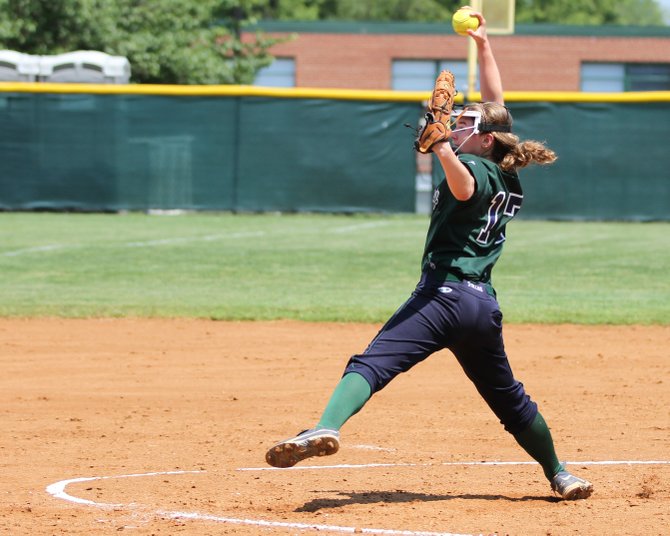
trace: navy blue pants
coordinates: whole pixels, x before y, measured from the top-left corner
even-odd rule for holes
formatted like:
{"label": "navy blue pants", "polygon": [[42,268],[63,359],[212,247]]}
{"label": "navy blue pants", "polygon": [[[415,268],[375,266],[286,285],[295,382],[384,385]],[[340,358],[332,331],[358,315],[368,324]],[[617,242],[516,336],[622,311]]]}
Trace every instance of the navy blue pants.
{"label": "navy blue pants", "polygon": [[537,413],[537,406],[526,393],[522,383],[514,378],[504,347],[502,332],[502,315],[496,299],[487,293],[485,287],[467,282],[436,281],[424,274],[409,300],[398,309],[368,346],[364,353],[351,356],[344,373],[357,372],[370,383],[372,394],[382,389],[397,375],[407,371],[436,351],[447,348],[455,355],[465,373],[508,432],[516,434],[526,429],[533,421]]}

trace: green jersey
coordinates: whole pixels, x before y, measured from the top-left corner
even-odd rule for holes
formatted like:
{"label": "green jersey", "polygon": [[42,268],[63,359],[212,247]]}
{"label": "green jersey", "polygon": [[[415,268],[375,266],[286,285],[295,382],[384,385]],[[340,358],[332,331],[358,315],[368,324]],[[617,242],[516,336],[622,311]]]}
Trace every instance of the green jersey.
{"label": "green jersey", "polygon": [[502,251],[506,223],[513,218],[521,207],[523,196],[520,182],[517,174],[502,171],[495,163],[472,154],[463,154],[458,157],[475,179],[476,187],[474,195],[465,202],[457,201],[451,193],[446,180],[442,180],[435,190],[433,197],[433,208],[422,261],[422,271],[431,271],[440,276],[449,276],[462,280],[491,284],[491,272]]}

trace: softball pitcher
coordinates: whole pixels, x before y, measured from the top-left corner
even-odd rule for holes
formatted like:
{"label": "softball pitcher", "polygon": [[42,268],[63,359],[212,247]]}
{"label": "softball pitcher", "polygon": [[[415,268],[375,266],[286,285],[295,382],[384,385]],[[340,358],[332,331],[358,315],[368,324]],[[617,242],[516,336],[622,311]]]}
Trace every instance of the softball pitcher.
{"label": "softball pitcher", "polygon": [[513,376],[504,347],[502,332],[502,316],[491,281],[491,272],[502,251],[506,225],[522,207],[523,195],[517,170],[531,164],[551,164],[557,156],[543,144],[535,141],[521,141],[511,132],[512,118],[504,104],[501,78],[486,33],[486,22],[481,13],[473,13],[480,21],[479,28],[467,32],[477,45],[483,103],[469,104],[452,119],[453,75],[444,72],[437,80],[424,126],[417,137],[416,148],[422,152],[434,152],[446,176],[434,191],[432,212],[421,265],[422,275],[412,295],[385,324],[363,353],[352,356],[319,421],[315,427],[276,444],[267,451],[266,461],[274,467],[289,467],[309,457],[335,454],[339,450],[340,428],[365,405],[372,395],[385,387],[391,380],[439,350],[446,348],[452,352],[468,377],[504,427],[527,453],[540,464],[553,490],[566,500],[588,498],[592,492],[592,484],[570,473],[558,460],[549,428],[522,384]]}

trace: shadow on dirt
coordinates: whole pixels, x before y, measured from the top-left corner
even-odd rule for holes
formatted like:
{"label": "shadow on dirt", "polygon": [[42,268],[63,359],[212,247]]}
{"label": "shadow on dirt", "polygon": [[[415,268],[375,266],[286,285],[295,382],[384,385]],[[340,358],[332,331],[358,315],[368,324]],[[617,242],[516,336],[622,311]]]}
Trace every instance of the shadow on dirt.
{"label": "shadow on dirt", "polygon": [[446,501],[457,499],[474,500],[521,502],[533,501],[544,502],[560,502],[559,497],[541,496],[510,497],[504,495],[482,494],[432,494],[420,493],[398,490],[387,492],[342,492],[333,490],[332,492],[343,498],[332,498],[316,499],[309,501],[293,511],[298,512],[314,512],[325,509],[337,508],[349,505],[360,504],[389,503],[389,504],[419,502]]}

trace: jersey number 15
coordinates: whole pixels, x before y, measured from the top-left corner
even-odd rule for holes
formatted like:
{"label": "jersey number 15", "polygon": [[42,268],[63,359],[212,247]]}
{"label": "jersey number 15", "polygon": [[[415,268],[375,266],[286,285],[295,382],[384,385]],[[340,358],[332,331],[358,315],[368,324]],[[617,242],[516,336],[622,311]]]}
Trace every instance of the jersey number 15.
{"label": "jersey number 15", "polygon": [[499,191],[492,199],[487,214],[487,220],[486,224],[480,231],[476,239],[478,243],[487,244],[490,242],[491,232],[498,232],[498,224],[501,223],[501,210],[503,216],[508,216],[503,223],[505,223],[515,216],[522,204],[523,196],[518,194],[511,193],[503,191]]}

